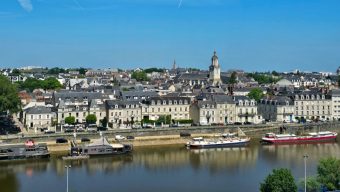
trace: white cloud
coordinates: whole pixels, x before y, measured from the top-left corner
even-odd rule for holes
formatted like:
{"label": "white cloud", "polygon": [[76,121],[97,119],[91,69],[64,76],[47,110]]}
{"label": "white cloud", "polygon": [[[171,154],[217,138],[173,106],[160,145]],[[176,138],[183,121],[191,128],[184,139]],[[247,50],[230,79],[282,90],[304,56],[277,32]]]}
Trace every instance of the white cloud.
{"label": "white cloud", "polygon": [[27,11],[27,12],[31,12],[33,10],[33,6],[32,5],[31,0],[18,0],[19,3],[21,7]]}

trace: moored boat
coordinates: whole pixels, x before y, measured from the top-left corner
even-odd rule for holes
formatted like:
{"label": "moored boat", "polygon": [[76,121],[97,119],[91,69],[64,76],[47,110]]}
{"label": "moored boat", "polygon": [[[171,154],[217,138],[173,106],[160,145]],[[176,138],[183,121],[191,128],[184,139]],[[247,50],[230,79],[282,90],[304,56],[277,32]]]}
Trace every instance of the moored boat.
{"label": "moored boat", "polygon": [[235,137],[231,137],[227,136],[229,137],[223,137],[216,140],[210,139],[205,139],[202,137],[197,137],[192,139],[192,141],[187,142],[186,146],[190,148],[218,148],[227,147],[244,146],[248,144],[250,140],[250,138],[248,137],[243,138]]}
{"label": "moored boat", "polygon": [[110,144],[108,141],[105,137],[101,137],[103,138],[94,141],[93,143],[81,146],[75,146],[71,148],[71,155],[74,156],[90,156],[109,155],[113,155],[126,154],[131,152],[133,148],[134,147],[130,144],[120,144],[122,143]]}
{"label": "moored boat", "polygon": [[319,142],[326,141],[335,140],[337,136],[337,134],[336,132],[324,131],[322,132],[313,132],[309,133],[306,135],[302,136],[298,136],[294,134],[284,134],[266,133],[265,136],[261,138],[263,139],[261,141],[265,143],[275,144],[280,143],[295,143],[314,142]]}
{"label": "moored boat", "polygon": [[37,144],[32,140],[28,140],[23,144],[4,144],[0,145],[0,160],[7,160],[20,159],[49,158],[50,155],[46,144],[44,143]]}

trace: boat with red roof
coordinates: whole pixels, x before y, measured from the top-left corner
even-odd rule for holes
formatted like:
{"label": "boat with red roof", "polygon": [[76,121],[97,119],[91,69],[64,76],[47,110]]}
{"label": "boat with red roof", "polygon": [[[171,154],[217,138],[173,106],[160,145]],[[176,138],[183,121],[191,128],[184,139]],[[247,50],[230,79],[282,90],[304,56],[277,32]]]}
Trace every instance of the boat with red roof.
{"label": "boat with red roof", "polygon": [[266,133],[264,137],[262,137],[262,142],[271,144],[290,143],[295,143],[316,142],[328,141],[335,140],[337,136],[337,133],[335,132],[328,131],[325,131],[321,132],[311,132],[306,135],[300,136],[298,136],[294,134],[280,134],[270,133]]}

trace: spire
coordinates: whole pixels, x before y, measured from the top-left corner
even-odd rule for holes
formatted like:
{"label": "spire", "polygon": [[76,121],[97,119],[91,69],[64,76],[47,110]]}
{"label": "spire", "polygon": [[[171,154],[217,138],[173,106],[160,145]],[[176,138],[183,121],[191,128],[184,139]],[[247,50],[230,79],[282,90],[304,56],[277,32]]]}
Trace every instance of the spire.
{"label": "spire", "polygon": [[174,60],[173,66],[173,70],[176,70],[177,66],[176,68],[176,60]]}

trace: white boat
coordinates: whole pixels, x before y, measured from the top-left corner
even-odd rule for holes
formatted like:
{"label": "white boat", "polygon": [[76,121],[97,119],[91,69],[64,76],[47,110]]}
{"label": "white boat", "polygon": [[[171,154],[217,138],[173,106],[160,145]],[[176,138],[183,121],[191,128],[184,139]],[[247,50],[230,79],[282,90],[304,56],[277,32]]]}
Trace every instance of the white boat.
{"label": "white boat", "polygon": [[236,137],[223,137],[216,140],[210,139],[205,139],[202,137],[195,137],[197,138],[193,138],[192,141],[187,142],[186,146],[190,148],[213,148],[226,147],[243,146],[247,145],[249,143],[250,139],[249,137],[242,138]]}

